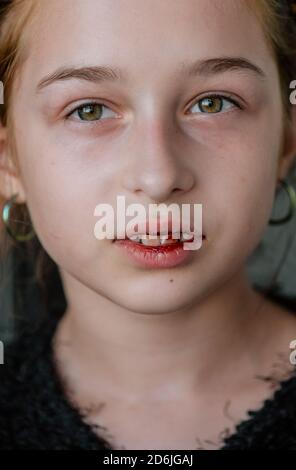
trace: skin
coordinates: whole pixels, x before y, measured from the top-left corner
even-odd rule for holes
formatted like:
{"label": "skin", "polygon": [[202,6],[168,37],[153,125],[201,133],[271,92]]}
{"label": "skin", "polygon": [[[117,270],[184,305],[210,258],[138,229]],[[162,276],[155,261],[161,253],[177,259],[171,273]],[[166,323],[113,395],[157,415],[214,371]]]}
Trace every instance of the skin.
{"label": "skin", "polygon": [[[79,408],[94,405],[88,421],[105,425],[114,440],[114,447],[157,449],[195,449],[198,441],[210,439],[215,443],[203,443],[204,448],[218,448],[218,434],[226,428],[233,432],[234,425],[246,416],[246,410],[258,407],[270,392],[267,384],[255,377],[269,374],[280,352],[284,354],[285,370],[289,368],[289,342],[296,337],[296,316],[261,297],[251,286],[245,272],[246,260],[260,241],[273,207],[277,179],[286,175],[296,153],[295,116],[290,127],[283,127],[283,111],[278,71],[257,20],[244,1],[225,0],[221,11],[219,2],[203,0],[182,2],[169,0],[142,2],[135,0],[52,0],[38,3],[27,39],[28,53],[14,84],[11,106],[19,171],[10,166],[1,172],[3,195],[8,198],[17,191],[21,194],[17,202],[27,202],[35,230],[43,246],[59,267],[68,303],[68,307],[55,335],[54,347],[59,371],[69,389],[68,396]],[[142,269],[131,264],[110,240],[96,240],[93,234],[95,206],[101,201],[115,206],[118,193],[126,196],[126,203],[203,203],[203,230],[208,238],[185,266],[168,269]],[[57,81],[37,91],[37,84],[60,67],[106,65],[121,68],[127,77],[117,82],[92,83],[85,80],[71,79]],[[263,71],[264,78],[253,71],[241,68],[186,77],[182,64],[225,56],[245,58]],[[93,98],[106,106],[103,124],[79,121],[77,113],[66,120],[66,114]],[[214,114],[201,113],[196,104],[198,100],[215,92],[234,96],[241,108],[225,99],[223,111]],[[7,129],[1,128],[1,156],[10,158],[11,150],[7,143]],[[224,413],[228,400],[231,404],[230,417]],[[220,360],[223,350],[223,368]]]}

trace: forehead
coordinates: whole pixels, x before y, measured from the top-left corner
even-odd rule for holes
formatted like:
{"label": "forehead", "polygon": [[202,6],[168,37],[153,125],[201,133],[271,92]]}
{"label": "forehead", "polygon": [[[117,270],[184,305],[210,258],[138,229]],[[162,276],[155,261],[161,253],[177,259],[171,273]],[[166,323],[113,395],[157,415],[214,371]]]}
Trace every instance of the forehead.
{"label": "forehead", "polygon": [[146,1],[130,0],[53,0],[49,2],[39,0],[33,22],[30,26],[28,60],[31,74],[35,77],[48,73],[54,68],[73,64],[104,63],[113,64],[128,70],[131,76],[142,73],[147,76],[148,70],[150,78],[166,68],[170,72],[176,64],[195,61],[206,57],[229,56],[243,56],[258,63],[268,73],[273,73],[274,64],[262,28],[253,12],[249,8],[247,0],[152,0]]}

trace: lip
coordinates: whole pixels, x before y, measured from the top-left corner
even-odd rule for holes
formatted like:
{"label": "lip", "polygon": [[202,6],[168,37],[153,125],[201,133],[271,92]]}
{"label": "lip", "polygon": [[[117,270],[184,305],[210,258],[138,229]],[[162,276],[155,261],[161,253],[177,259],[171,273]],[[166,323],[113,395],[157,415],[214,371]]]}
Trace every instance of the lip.
{"label": "lip", "polygon": [[[158,247],[152,247],[146,246],[134,241],[132,241],[128,238],[123,239],[117,239],[113,240],[115,247],[122,251],[133,264],[140,267],[157,269],[158,268],[171,268],[186,264],[193,256],[195,250],[184,250],[183,246],[183,242],[178,242],[168,245],[162,245]],[[202,235],[203,240],[206,239],[205,235]]]}

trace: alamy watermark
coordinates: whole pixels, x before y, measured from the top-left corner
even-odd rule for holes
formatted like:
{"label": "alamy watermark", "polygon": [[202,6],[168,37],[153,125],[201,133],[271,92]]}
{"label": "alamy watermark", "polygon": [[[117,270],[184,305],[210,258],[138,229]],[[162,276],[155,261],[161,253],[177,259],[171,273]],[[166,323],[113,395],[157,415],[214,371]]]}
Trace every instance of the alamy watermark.
{"label": "alamy watermark", "polygon": [[290,89],[294,89],[293,90],[290,94],[290,102],[292,105],[296,105],[296,80],[294,80],[290,82]]}
{"label": "alamy watermark", "polygon": [[294,349],[293,350],[290,355],[290,362],[292,365],[296,365],[296,339],[290,342],[290,349]]}
{"label": "alamy watermark", "polygon": [[[102,218],[96,222],[94,229],[94,235],[99,240],[106,239],[123,239],[127,238],[136,241],[142,236],[146,237],[148,232],[149,239],[156,239],[160,236],[165,238],[169,238],[169,233],[172,239],[179,239],[182,237],[184,250],[198,250],[202,244],[202,204],[182,204],[180,209],[180,205],[175,203],[169,205],[163,204],[149,204],[148,215],[144,205],[139,203],[133,203],[126,206],[125,196],[121,195],[117,195],[117,201],[116,218],[112,204],[101,203],[96,206],[94,212],[94,216],[99,216]],[[134,217],[127,222],[126,217]]]}
{"label": "alamy watermark", "polygon": [[0,342],[0,365],[3,365],[4,363],[4,344],[1,340]]}

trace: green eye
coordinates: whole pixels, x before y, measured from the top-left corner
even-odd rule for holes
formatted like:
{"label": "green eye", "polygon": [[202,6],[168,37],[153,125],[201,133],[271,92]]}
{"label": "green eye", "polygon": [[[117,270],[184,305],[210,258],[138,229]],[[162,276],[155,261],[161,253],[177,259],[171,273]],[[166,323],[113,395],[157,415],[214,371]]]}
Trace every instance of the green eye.
{"label": "green eye", "polygon": [[201,112],[214,113],[221,111],[223,104],[223,100],[219,97],[206,97],[199,101],[199,105],[201,109]]}
{"label": "green eye", "polygon": [[98,102],[87,102],[77,107],[71,112],[67,115],[66,119],[70,119],[71,115],[73,118],[74,116],[76,121],[82,122],[97,122],[97,124],[101,124],[110,118],[116,118],[117,114],[110,108],[102,103]]}
{"label": "green eye", "polygon": [[77,112],[80,119],[86,121],[91,121],[98,120],[101,118],[102,114],[102,109],[103,105],[96,103],[92,103],[94,104],[88,104],[84,105],[77,109]]}
{"label": "green eye", "polygon": [[197,110],[193,111],[193,114],[200,113],[213,114],[223,112],[234,107],[241,108],[239,104],[231,98],[227,98],[221,95],[211,95],[198,100],[190,109],[197,108]]}

